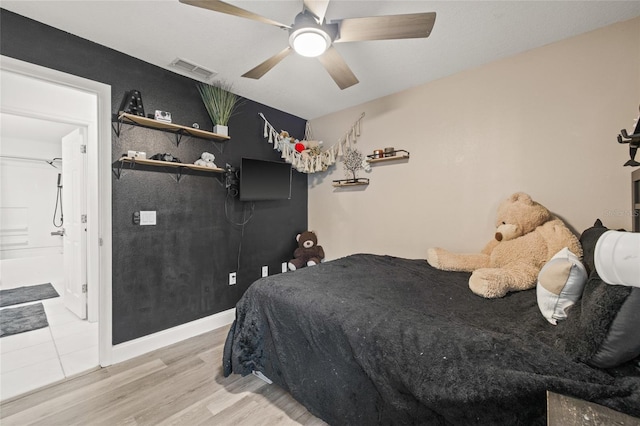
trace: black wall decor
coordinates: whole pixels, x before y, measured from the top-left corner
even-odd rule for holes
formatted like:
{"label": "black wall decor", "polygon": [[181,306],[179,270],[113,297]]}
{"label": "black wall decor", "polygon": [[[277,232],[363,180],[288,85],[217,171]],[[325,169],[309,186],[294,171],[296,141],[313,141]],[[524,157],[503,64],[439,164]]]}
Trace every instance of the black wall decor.
{"label": "black wall decor", "polygon": [[[177,181],[175,173],[162,168],[142,167],[129,168],[127,163],[118,179],[113,173],[113,343],[118,344],[232,308],[251,283],[260,277],[261,267],[267,264],[270,274],[281,273],[281,263],[289,261],[296,246],[295,235],[307,229],[307,176],[293,171],[292,200],[244,202],[229,196],[220,175],[189,170]],[[114,116],[125,95],[133,89],[141,91],[147,111],[161,110],[171,112],[173,123],[190,126],[195,122],[204,130],[212,130],[212,124],[198,93],[195,81],[105,47],[0,8],[0,54],[111,85]],[[262,138],[263,123],[257,113],[263,112],[274,125],[300,138],[304,136],[305,120],[252,101],[246,100],[229,122],[230,141],[216,142],[184,136],[177,145],[175,136],[165,132],[123,124],[119,135],[112,133],[113,163],[117,168],[119,157],[131,150],[147,152],[147,157],[157,153],[169,153],[186,163],[193,163],[205,151],[214,153],[217,167],[239,166],[242,157],[279,161],[279,153]],[[136,211],[156,210],[157,226],[135,225],[132,218]],[[230,272],[237,272],[237,285],[228,286]]]}

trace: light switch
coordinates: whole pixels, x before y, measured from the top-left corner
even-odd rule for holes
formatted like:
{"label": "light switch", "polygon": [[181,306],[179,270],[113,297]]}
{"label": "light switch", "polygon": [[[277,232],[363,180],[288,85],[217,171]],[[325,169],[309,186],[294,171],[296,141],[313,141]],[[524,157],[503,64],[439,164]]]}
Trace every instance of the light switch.
{"label": "light switch", "polygon": [[156,211],[140,211],[140,225],[156,225]]}

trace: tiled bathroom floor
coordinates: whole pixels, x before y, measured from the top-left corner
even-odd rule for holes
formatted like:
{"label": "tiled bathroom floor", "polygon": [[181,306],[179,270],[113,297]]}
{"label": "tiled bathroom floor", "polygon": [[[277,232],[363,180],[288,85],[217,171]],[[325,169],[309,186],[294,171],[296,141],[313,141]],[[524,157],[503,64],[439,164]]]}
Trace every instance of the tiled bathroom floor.
{"label": "tiled bathroom floor", "polygon": [[[61,297],[42,300],[49,326],[44,328],[1,338],[0,343],[0,400],[4,400],[72,376],[98,367],[98,324],[82,320],[66,309]],[[59,294],[63,294],[60,288],[54,283]]]}

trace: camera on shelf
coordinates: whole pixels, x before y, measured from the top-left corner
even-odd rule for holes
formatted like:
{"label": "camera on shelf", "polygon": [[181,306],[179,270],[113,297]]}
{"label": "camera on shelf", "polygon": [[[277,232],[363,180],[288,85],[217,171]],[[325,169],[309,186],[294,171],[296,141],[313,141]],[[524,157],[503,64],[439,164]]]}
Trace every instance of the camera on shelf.
{"label": "camera on shelf", "polygon": [[164,154],[159,153],[154,155],[149,159],[161,161],[170,162],[180,163],[181,161],[176,157],[175,157],[168,153],[164,153]]}
{"label": "camera on shelf", "polygon": [[166,111],[156,110],[155,109],[155,114],[154,116],[155,120],[171,123],[172,122],[171,113]]}

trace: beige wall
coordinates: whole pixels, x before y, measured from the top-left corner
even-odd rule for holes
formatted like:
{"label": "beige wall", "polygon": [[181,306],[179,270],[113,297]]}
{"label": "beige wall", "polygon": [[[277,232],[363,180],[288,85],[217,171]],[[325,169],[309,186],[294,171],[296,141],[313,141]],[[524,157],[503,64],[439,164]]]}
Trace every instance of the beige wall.
{"label": "beige wall", "polygon": [[311,123],[315,137],[329,146],[339,139],[363,111],[365,115],[357,147],[365,154],[387,146],[411,151],[409,162],[374,165],[370,174],[360,170],[359,176],[370,178],[371,185],[354,189],[334,188],[331,180],[346,178],[341,162],[327,172],[309,176],[309,227],[316,232],[329,260],[360,251],[413,258],[425,258],[427,247],[440,246],[459,251],[478,251],[493,235],[496,208],[501,201],[513,192],[524,191],[564,219],[576,230],[582,231],[600,217],[608,227],[630,229],[630,167],[621,167],[628,158],[628,145],[618,145],[616,135],[623,128],[631,129],[640,101],[640,19],[634,19],[543,47],[317,119]]}

